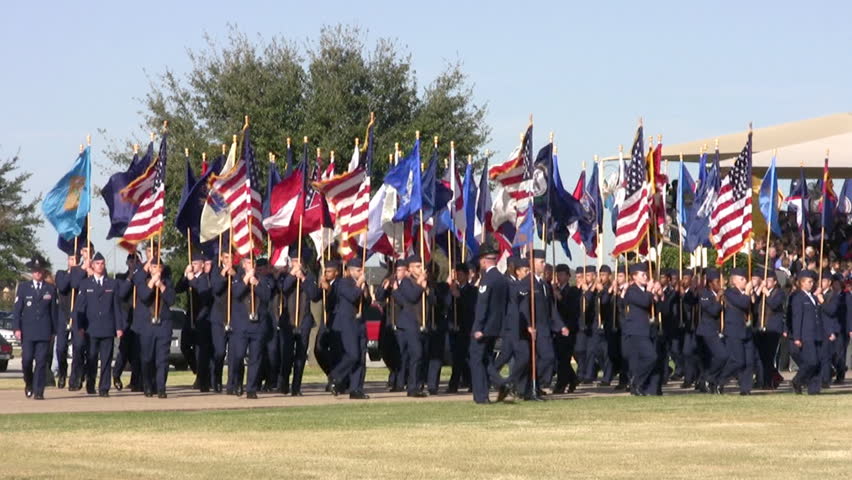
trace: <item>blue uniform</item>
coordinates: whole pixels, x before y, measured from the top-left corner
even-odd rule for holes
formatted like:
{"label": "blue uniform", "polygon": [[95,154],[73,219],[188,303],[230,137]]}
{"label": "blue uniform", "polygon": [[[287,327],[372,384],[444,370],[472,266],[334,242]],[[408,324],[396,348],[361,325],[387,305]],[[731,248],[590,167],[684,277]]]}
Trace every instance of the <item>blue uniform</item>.
{"label": "blue uniform", "polygon": [[[755,301],[753,311],[753,317],[759,329],[754,332],[754,342],[760,367],[756,369],[757,383],[763,389],[775,389],[781,376],[775,364],[775,358],[781,336],[786,332],[785,315],[785,307],[787,303],[786,296],[782,289],[775,287],[765,299],[761,294]],[[763,315],[762,328],[760,328],[761,315]]]}
{"label": "blue uniform", "polygon": [[471,379],[474,401],[478,403],[489,403],[489,376],[490,383],[498,387],[503,386],[504,380],[498,376],[489,373],[489,368],[493,362],[493,352],[496,339],[502,331],[508,296],[508,283],[505,277],[494,267],[490,267],[482,276],[479,287],[474,320],[472,327],[473,334],[481,331],[482,337],[478,339],[473,338],[469,348]]}
{"label": "blue uniform", "polygon": [[808,386],[808,393],[813,394],[820,392],[822,382],[820,377],[821,365],[820,351],[827,340],[824,328],[820,307],[811,293],[798,290],[791,299],[791,310],[792,336],[791,340],[801,342],[801,346],[790,345],[791,355],[796,359],[799,369],[793,380],[794,385]]}
{"label": "blue uniform", "polygon": [[13,315],[13,322],[12,329],[16,331],[21,330],[22,364],[24,380],[29,391],[39,397],[43,397],[50,354],[50,341],[55,334],[59,320],[57,292],[55,286],[47,283],[30,281],[18,283]]}
{"label": "blue uniform", "polygon": [[392,295],[393,290],[389,284],[387,289],[380,285],[375,290],[376,302],[383,304],[384,317],[379,340],[382,358],[389,371],[388,384],[392,392],[399,392],[405,390],[406,374],[405,365],[400,347],[399,337],[401,333],[396,328],[396,320],[401,314],[402,306],[393,300]]}
{"label": "blue uniform", "polygon": [[402,308],[396,319],[399,336],[401,356],[406,360],[405,369],[407,373],[406,385],[409,394],[419,391],[424,379],[421,374],[423,370],[423,345],[421,337],[421,304],[423,289],[410,278],[406,277],[402,279],[391,294],[394,302]]}
{"label": "blue uniform", "polygon": [[[139,345],[139,339],[132,328],[125,328],[119,342],[118,351],[115,356],[112,375],[114,384],[120,385],[120,378],[128,361],[131,366],[131,387],[139,391],[141,382],[141,349]],[[127,326],[132,325],[135,293],[133,285],[133,273],[116,274],[116,278],[119,288],[120,308],[124,317],[123,324]]]}
{"label": "blue uniform", "polygon": [[[825,339],[823,347],[820,351],[820,374],[823,385],[830,385],[832,376],[832,367],[837,361],[837,357],[839,357],[842,343],[839,339],[841,336],[841,324],[839,319],[845,316],[845,301],[841,292],[832,290],[824,293],[824,302],[821,306],[822,319],[825,333]],[[829,339],[834,334],[834,340]]]}
{"label": "blue uniform", "polygon": [[657,359],[657,354],[650,333],[651,315],[650,311],[653,304],[653,295],[634,283],[626,289],[624,299],[626,315],[621,326],[624,343],[624,352],[628,360],[632,380],[631,389],[632,393],[641,395],[656,394],[656,386],[650,384],[649,379],[654,369]]}
{"label": "blue uniform", "polygon": [[516,387],[519,395],[524,396],[530,395],[530,369],[531,353],[530,336],[527,329],[531,326],[529,302],[530,283],[528,279],[520,280],[510,275],[507,279],[508,287],[508,298],[501,336],[501,348],[490,375],[499,377],[499,372],[511,359],[512,363],[509,379]]}
{"label": "blue uniform", "polygon": [[[74,291],[75,298],[81,282],[86,278],[86,273],[81,267],[75,267],[67,271],[58,271],[56,277],[56,285],[60,300],[60,317],[63,321],[70,320],[70,337],[67,341],[72,345],[72,360],[69,378],[69,390],[76,390],[81,388],[83,379],[88,369],[86,364],[88,355],[88,335],[82,331],[77,317],[76,308],[72,309],[71,296]],[[67,353],[59,348],[67,348],[67,344],[63,345],[60,339],[57,343],[57,354],[67,358]],[[62,336],[58,329],[58,338]],[[61,312],[70,312],[66,314]]]}
{"label": "blue uniform", "polygon": [[172,319],[169,307],[174,304],[175,296],[175,291],[167,277],[163,276],[163,282],[166,286],[165,291],[160,291],[156,288],[149,288],[148,283],[151,277],[143,272],[134,276],[134,283],[137,294],[137,302],[134,311],[134,324],[139,326],[139,340],[141,349],[142,385],[146,393],[165,393],[168,368],[168,361],[172,332]]}
{"label": "blue uniform", "polygon": [[280,323],[281,353],[282,353],[281,378],[286,386],[292,370],[292,392],[297,395],[301,390],[302,378],[307,358],[307,352],[310,333],[315,323],[311,308],[311,302],[320,300],[322,296],[314,275],[308,271],[299,288],[299,320],[296,324],[296,307],[297,303],[296,292],[297,279],[292,275],[283,276],[279,278],[280,289],[285,298],[286,306],[282,314]]}
{"label": "blue uniform", "polygon": [[209,363],[210,379],[210,384],[217,393],[221,392],[224,362],[229,333],[226,328],[228,320],[228,285],[242,281],[224,274],[219,266],[214,266],[211,270],[209,279],[210,285],[210,294],[214,300],[210,313],[210,337],[211,354]]}
{"label": "blue uniform", "polygon": [[723,307],[716,293],[707,287],[698,292],[700,311],[700,319],[696,331],[698,351],[701,359],[702,369],[700,381],[710,384],[712,390],[720,381],[720,376],[728,358],[728,353],[720,335],[720,323]]}
{"label": "blue uniform", "polygon": [[[553,339],[555,334],[561,336],[561,331],[564,327],[564,323],[552,309],[553,297],[552,286],[540,278],[534,276],[532,281],[535,294],[535,320],[536,336],[535,340],[536,354],[536,365],[537,385],[541,387],[550,385],[554,376],[555,356]],[[528,308],[529,302],[522,302],[522,312],[524,307]]]}
{"label": "blue uniform", "polygon": [[349,389],[350,393],[363,392],[363,386],[366,364],[366,334],[363,320],[358,314],[359,305],[369,305],[370,301],[369,293],[358,287],[352,277],[346,277],[336,281],[333,291],[335,293],[333,321],[331,328],[335,335],[340,349],[341,355],[339,360],[330,373],[332,383],[338,387],[348,380]]}
{"label": "blue uniform", "polygon": [[701,366],[700,359],[698,352],[698,342],[696,333],[697,325],[697,321],[700,317],[699,306],[699,298],[697,292],[691,289],[688,289],[680,295],[680,300],[678,304],[678,315],[680,319],[679,323],[682,329],[683,334],[681,355],[683,367],[682,369],[684,386],[688,387],[698,381]]}
{"label": "blue uniform", "polygon": [[556,358],[556,383],[553,391],[557,393],[564,392],[566,387],[574,387],[579,383],[579,379],[570,360],[576,355],[579,361],[580,353],[574,351],[580,335],[580,323],[582,291],[577,287],[566,284],[560,288],[560,298],[556,302],[556,314],[570,332],[568,336],[557,335],[553,339]]}
{"label": "blue uniform", "polygon": [[104,276],[99,279],[92,275],[82,281],[80,285],[76,308],[80,326],[89,337],[89,343],[87,365],[87,392],[91,394],[95,393],[95,382],[98,371],[98,361],[100,361],[100,379],[98,390],[101,394],[106,394],[110,388],[112,359],[114,346],[114,339],[118,331],[125,329],[123,314],[120,307],[119,288],[118,282],[114,279]]}
{"label": "blue uniform", "polygon": [[612,298],[607,284],[600,292],[595,292],[593,305],[594,315],[587,334],[586,355],[586,370],[582,375],[585,380],[592,381],[597,378],[598,371],[602,371],[602,382],[610,383],[613,376],[613,367],[609,357],[609,339],[612,329]]}
{"label": "blue uniform", "polygon": [[186,291],[192,306],[190,314],[192,318],[196,377],[200,390],[206,392],[212,387],[211,376],[213,348],[212,342],[211,313],[214,302],[211,283],[211,277],[209,273],[202,272],[188,280],[184,274],[175,287],[175,293]]}
{"label": "blue uniform", "polygon": [[749,327],[749,315],[752,308],[752,298],[734,287],[729,287],[725,290],[724,327],[725,345],[728,352],[728,358],[720,377],[720,385],[724,385],[729,379],[736,376],[739,381],[739,389],[742,394],[750,394],[753,384],[754,354],[751,329]]}
{"label": "blue uniform", "polygon": [[470,369],[468,360],[471,330],[475,315],[477,292],[476,287],[468,283],[459,287],[459,296],[454,300],[452,308],[456,311],[454,319],[458,322],[458,329],[453,332],[450,337],[453,363],[450,378],[448,382],[448,391],[452,393],[457,392],[461,385],[470,385]]}
{"label": "blue uniform", "polygon": [[[268,307],[268,303],[275,280],[270,276],[263,276],[258,279],[259,283],[253,288],[243,281],[244,273],[239,269],[231,287],[232,300],[231,305],[231,335],[229,341],[229,364],[228,383],[227,387],[229,391],[238,391],[242,386],[241,372],[244,358],[248,357],[245,387],[246,393],[256,393],[257,389],[262,358],[262,343],[266,333],[267,323],[262,320],[262,314]],[[252,312],[252,291],[254,298],[254,309]]]}

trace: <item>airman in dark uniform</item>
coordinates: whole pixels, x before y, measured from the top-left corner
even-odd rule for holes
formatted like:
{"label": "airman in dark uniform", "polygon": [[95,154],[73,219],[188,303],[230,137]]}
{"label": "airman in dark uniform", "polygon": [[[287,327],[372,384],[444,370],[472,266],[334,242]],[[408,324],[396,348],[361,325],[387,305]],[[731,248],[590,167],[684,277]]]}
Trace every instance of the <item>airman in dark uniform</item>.
{"label": "airman in dark uniform", "polygon": [[[281,332],[282,373],[281,378],[285,384],[283,390],[294,396],[301,396],[302,379],[307,359],[307,355],[310,333],[315,323],[311,308],[311,302],[320,300],[322,296],[314,274],[304,268],[301,258],[291,258],[290,272],[279,277],[279,287],[284,297],[286,303],[285,316],[280,324]],[[292,371],[292,384],[288,386],[289,378]],[[297,281],[299,287],[297,296]]]}
{"label": "airman in dark uniform", "polygon": [[[782,289],[778,287],[777,277],[774,271],[769,271],[760,288],[754,304],[753,315],[756,325],[756,330],[754,334],[755,347],[758,353],[759,364],[758,385],[764,389],[776,389],[782,378],[775,364],[775,358],[781,337],[787,335],[787,330],[785,322],[785,309],[787,302],[786,295]],[[761,276],[763,272],[760,268],[754,272]]]}
{"label": "airman in dark uniform", "polygon": [[814,271],[805,269],[798,273],[799,290],[794,294],[791,300],[791,341],[791,355],[796,359],[799,369],[791,383],[795,393],[802,394],[803,386],[807,386],[808,394],[819,394],[821,390],[821,379],[820,374],[821,366],[820,351],[823,347],[823,343],[827,340],[824,328],[818,299],[812,294],[817,275]]}
{"label": "airman in dark uniform", "polygon": [[140,269],[134,274],[133,282],[136,288],[137,303],[134,309],[134,324],[140,325],[139,338],[141,350],[142,382],[145,397],[152,397],[155,391],[159,398],[167,398],[166,383],[169,364],[168,360],[172,335],[172,318],[170,308],[175,302],[175,291],[171,284],[167,269],[160,264],[160,260],[155,257],[150,260],[147,273]]}
{"label": "airman in dark uniform", "polygon": [[725,290],[724,323],[723,333],[728,354],[727,362],[720,376],[720,391],[731,377],[737,377],[739,381],[740,395],[749,395],[753,385],[753,362],[754,358],[753,345],[750,324],[750,314],[754,300],[752,283],[749,282],[747,270],[742,268],[733,268],[730,277],[732,285]]}
{"label": "airman in dark uniform", "polygon": [[366,360],[366,336],[362,319],[358,308],[363,308],[371,303],[370,293],[367,288],[364,273],[360,259],[356,258],[347,263],[347,270],[348,276],[334,282],[337,286],[334,290],[334,317],[331,328],[337,336],[341,353],[340,359],[331,371],[331,390],[334,395],[339,395],[342,391],[344,383],[348,380],[348,387],[350,394],[350,399],[366,399],[370,397],[363,392]]}
{"label": "airman in dark uniform", "polygon": [[700,311],[700,319],[696,332],[698,352],[702,365],[702,369],[698,387],[698,391],[707,392],[712,394],[719,393],[720,376],[728,358],[728,354],[722,339],[720,327],[720,321],[723,310],[723,303],[720,273],[715,269],[710,269],[705,272],[706,286],[698,292]]}
{"label": "airman in dark uniform", "polygon": [[472,389],[474,401],[479,404],[489,404],[489,383],[500,389],[508,391],[512,387],[509,383],[498,376],[489,373],[489,367],[493,368],[493,354],[495,341],[502,331],[508,296],[508,284],[505,277],[496,269],[497,257],[497,251],[491,245],[485,244],[481,247],[479,257],[481,276],[478,292],[474,322],[472,328],[472,339],[469,350]]}
{"label": "airman in dark uniform", "polygon": [[261,320],[261,313],[267,309],[272,287],[272,279],[268,276],[260,276],[256,274],[254,262],[251,258],[244,258],[231,285],[231,335],[229,341],[229,365],[227,393],[241,395],[243,388],[241,374],[243,360],[248,357],[245,385],[246,398],[256,400],[262,355],[262,343],[267,325]]}
{"label": "airman in dark uniform", "polygon": [[625,290],[624,299],[626,311],[626,316],[622,325],[622,334],[624,338],[624,351],[628,360],[632,377],[631,384],[631,394],[641,396],[657,394],[656,386],[650,384],[649,380],[657,361],[657,353],[650,332],[650,326],[653,320],[651,316],[651,308],[655,300],[659,299],[662,292],[659,283],[649,283],[648,276],[648,267],[644,262],[630,266],[629,271],[633,283]]}
{"label": "airman in dark uniform", "polygon": [[451,332],[452,369],[447,389],[447,393],[457,393],[461,385],[470,385],[470,371],[468,360],[471,330],[475,314],[477,291],[476,287],[469,282],[470,269],[466,263],[458,263],[455,268],[455,277],[454,282],[451,286],[451,291],[454,299],[453,306],[455,327]]}
{"label": "airman in dark uniform", "polygon": [[[32,274],[32,281],[20,282],[17,287],[14,307],[12,328],[17,339],[21,342],[22,354],[22,367],[25,384],[25,393],[28,398],[33,397],[38,400],[44,399],[44,392],[50,355],[50,345],[59,323],[57,292],[55,286],[44,281],[44,273],[47,265],[43,258],[37,256],[25,264]],[[62,328],[64,333],[64,322]]]}

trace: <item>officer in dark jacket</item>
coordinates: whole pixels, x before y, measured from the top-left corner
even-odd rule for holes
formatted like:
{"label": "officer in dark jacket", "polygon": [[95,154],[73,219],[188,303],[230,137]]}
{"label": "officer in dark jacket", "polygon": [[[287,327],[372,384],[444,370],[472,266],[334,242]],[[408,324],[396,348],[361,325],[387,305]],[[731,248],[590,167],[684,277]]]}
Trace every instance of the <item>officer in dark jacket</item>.
{"label": "officer in dark jacket", "polygon": [[241,367],[244,358],[248,357],[245,386],[246,398],[256,399],[262,355],[262,345],[267,325],[261,318],[261,313],[267,309],[273,282],[272,277],[256,275],[254,260],[250,258],[243,258],[240,268],[231,286],[232,301],[231,306],[231,336],[229,340],[229,368],[227,393],[240,395],[242,391]]}
{"label": "officer in dark jacket", "polygon": [[489,383],[502,390],[510,390],[513,386],[498,376],[489,373],[489,367],[493,361],[493,352],[496,339],[502,331],[508,296],[508,284],[504,276],[496,269],[497,257],[497,250],[491,245],[486,243],[481,247],[479,259],[481,276],[478,292],[474,322],[472,326],[472,339],[469,351],[471,374],[471,379],[474,401],[479,404],[489,404]]}
{"label": "officer in dark jacket", "polygon": [[216,393],[222,393],[222,380],[227,341],[230,334],[230,303],[233,303],[233,286],[240,281],[236,276],[236,272],[233,267],[231,257],[228,252],[222,252],[219,257],[220,265],[211,267],[210,278],[210,293],[213,299],[213,303],[210,313],[210,336],[211,354],[209,364],[209,369],[211,376],[209,383]]}
{"label": "officer in dark jacket", "polygon": [[341,354],[340,358],[330,372],[331,380],[331,390],[334,395],[339,395],[343,390],[343,386],[347,381],[351,399],[366,399],[370,397],[363,392],[365,371],[366,339],[363,320],[359,311],[371,303],[371,297],[367,286],[362,264],[360,258],[355,258],[347,263],[347,276],[334,282],[336,286],[333,290],[335,298],[332,300],[334,307],[333,321],[331,327],[337,338]]}
{"label": "officer in dark jacket", "polygon": [[317,363],[327,376],[328,380],[326,391],[331,391],[331,370],[339,363],[341,355],[339,345],[338,333],[331,328],[334,321],[334,313],[338,296],[336,290],[339,283],[338,278],[340,274],[340,264],[338,260],[331,259],[324,262],[323,273],[319,285],[323,292],[324,315],[315,337],[314,353]]}
{"label": "officer in dark jacket", "polygon": [[557,335],[565,337],[569,336],[569,331],[560,318],[553,312],[552,308],[554,297],[552,285],[544,280],[546,266],[545,251],[537,249],[533,251],[533,259],[532,286],[534,294],[534,304],[535,308],[533,333],[536,350],[536,368],[538,395],[544,395],[543,387],[550,385],[553,377],[555,361],[555,355],[553,347],[553,336]]}
{"label": "officer in dark jacket", "polygon": [[569,336],[555,335],[554,340],[554,348],[556,355],[556,373],[557,379],[552,393],[565,393],[566,389],[570,393],[574,391],[579,383],[579,378],[571,362],[572,357],[581,355],[575,349],[580,332],[581,304],[582,290],[576,286],[570,285],[571,272],[569,267],[564,264],[560,264],[555,267],[555,278],[556,282],[553,289],[554,293],[556,313],[569,332]]}
{"label": "officer in dark jacket", "polygon": [[706,286],[698,292],[700,311],[700,318],[696,332],[698,351],[702,366],[702,370],[697,389],[702,392],[719,393],[718,387],[721,373],[727,361],[728,353],[722,340],[720,325],[723,308],[723,303],[720,273],[715,269],[708,269],[705,273]]}
{"label": "officer in dark jacket", "polygon": [[624,297],[626,316],[622,325],[622,334],[624,338],[624,350],[630,366],[630,371],[632,376],[631,393],[635,395],[643,396],[657,393],[656,386],[650,385],[649,379],[654,369],[658,357],[650,333],[650,326],[653,321],[651,317],[651,308],[655,300],[659,299],[662,292],[659,283],[650,283],[648,277],[648,266],[644,263],[639,263],[631,266],[629,270],[632,283],[625,291]]}
{"label": "officer in dark jacket", "polygon": [[[301,259],[293,255],[289,272],[279,277],[278,281],[286,306],[285,311],[280,323],[282,341],[281,342],[282,355],[281,376],[279,382],[284,381],[284,391],[289,391],[292,396],[302,396],[301,388],[311,330],[315,323],[311,308],[311,302],[320,300],[322,296],[314,274],[305,269]],[[290,372],[292,372],[292,386],[286,386],[290,379]]]}
{"label": "officer in dark jacket", "polygon": [[754,300],[753,293],[753,284],[749,282],[747,269],[741,268],[735,268],[731,270],[730,278],[732,285],[725,290],[724,327],[723,332],[728,353],[728,358],[721,374],[719,386],[721,390],[726,382],[733,377],[738,377],[740,395],[749,395],[753,385],[754,354],[750,321],[750,314]]}
{"label": "officer in dark jacket", "polygon": [[133,277],[139,266],[137,254],[133,253],[127,256],[126,260],[127,270],[123,273],[116,273],[115,277],[119,286],[119,295],[124,322],[129,328],[125,328],[116,353],[113,368],[113,386],[120,392],[124,387],[121,377],[128,362],[131,369],[131,388],[138,385],[141,381],[140,352],[139,341],[132,327],[132,319],[135,297],[134,292]]}
{"label": "officer in dark jacket", "polygon": [[134,312],[134,323],[141,326],[140,337],[142,372],[142,383],[145,396],[152,397],[155,391],[159,398],[166,398],[166,379],[168,371],[168,361],[172,332],[172,319],[170,309],[175,299],[175,291],[171,284],[167,269],[162,266],[159,259],[155,257],[149,263],[148,273],[138,270],[133,279],[136,288],[137,302]]}
{"label": "officer in dark jacket", "polygon": [[78,265],[77,256],[68,256],[68,269],[56,272],[55,279],[58,298],[58,318],[56,328],[56,340],[55,351],[58,361],[59,371],[58,388],[65,388],[66,378],[68,372],[67,357],[69,344],[73,345],[71,370],[68,385],[70,391],[79,390],[85,370],[86,348],[86,335],[81,335],[72,299],[76,302],[76,293],[80,283],[86,276],[86,271]]}
{"label": "officer in dark jacket", "polygon": [[798,394],[802,393],[803,386],[807,386],[808,394],[819,394],[821,389],[820,366],[820,352],[826,339],[819,302],[812,292],[817,276],[812,270],[802,270],[798,275],[799,289],[791,298],[791,334],[792,338],[791,355],[796,359],[799,369],[791,382],[794,392]]}
{"label": "officer in dark jacket", "polygon": [[[535,392],[531,391],[530,377],[531,345],[530,339],[532,331],[530,319],[530,291],[529,262],[518,256],[512,256],[507,261],[507,273],[508,295],[506,309],[501,336],[500,353],[494,364],[494,371],[490,373],[496,377],[504,365],[511,363],[511,369],[508,381],[516,386],[518,395],[531,400],[540,398]],[[503,401],[509,392],[503,389],[497,401]]]}
{"label": "officer in dark jacket", "polygon": [[81,282],[78,301],[76,307],[81,329],[88,335],[90,340],[88,356],[87,393],[96,394],[95,382],[98,371],[98,362],[100,359],[100,381],[97,393],[102,397],[109,397],[111,370],[115,336],[121,337],[125,328],[123,316],[121,312],[117,281],[106,276],[104,256],[100,253],[96,253],[91,262],[92,275]]}
{"label": "officer in dark jacket", "polygon": [[423,344],[421,338],[421,330],[426,329],[421,309],[422,295],[427,289],[427,281],[420,257],[415,254],[405,260],[408,267],[408,273],[403,279],[393,283],[393,289],[392,296],[396,304],[400,305],[402,309],[397,320],[397,330],[402,333],[399,338],[402,355],[407,361],[405,367],[407,374],[407,395],[413,397],[421,397],[427,394],[419,389],[425,380],[421,377],[423,357]]}
{"label": "officer in dark jacket", "polygon": [[456,264],[454,281],[451,285],[451,293],[453,297],[453,326],[450,337],[452,356],[452,369],[448,384],[447,393],[457,393],[461,385],[470,385],[470,371],[468,360],[471,330],[475,314],[477,291],[476,287],[469,282],[470,268],[466,263]]}
{"label": "officer in dark jacket", "polygon": [[384,314],[383,325],[380,334],[380,346],[382,353],[382,358],[389,371],[388,380],[388,386],[391,392],[400,392],[405,391],[406,372],[399,341],[399,333],[396,326],[397,320],[400,316],[402,311],[402,306],[393,300],[392,294],[394,284],[407,276],[407,265],[404,259],[399,259],[389,266],[389,271],[387,276],[375,290],[375,301],[383,306]]}
{"label": "officer in dark jacket", "polygon": [[696,333],[697,323],[700,317],[698,293],[693,282],[693,270],[685,269],[682,273],[682,278],[678,286],[679,300],[677,307],[677,315],[679,319],[679,325],[682,332],[682,345],[683,381],[681,388],[692,388],[698,380],[700,371],[700,358],[698,354],[698,350]]}
{"label": "officer in dark jacket", "polygon": [[55,286],[44,282],[44,272],[48,266],[43,258],[37,256],[25,264],[32,274],[32,281],[18,282],[14,307],[12,328],[15,336],[21,344],[23,377],[25,382],[25,394],[27,398],[33,397],[38,400],[43,399],[50,354],[50,343],[54,336],[59,322],[57,293]]}
{"label": "officer in dark jacket", "polygon": [[832,367],[840,353],[840,347],[842,343],[839,339],[841,331],[840,317],[845,315],[845,303],[842,299],[840,278],[826,269],[823,273],[817,298],[820,302],[824,333],[823,347],[820,351],[820,374],[822,381],[822,388],[830,388],[832,373]]}
{"label": "officer in dark jacket", "polygon": [[608,355],[609,341],[613,328],[612,291],[610,279],[612,271],[608,265],[603,265],[598,273],[596,281],[592,289],[595,295],[594,317],[591,321],[590,338],[587,348],[587,369],[584,377],[589,380],[595,380],[599,370],[601,373],[601,386],[610,386],[614,373],[614,368]]}
{"label": "officer in dark jacket", "polygon": [[[758,385],[764,389],[776,389],[780,382],[781,376],[774,362],[781,336],[787,334],[785,322],[785,309],[787,302],[786,294],[778,285],[776,273],[770,270],[764,279],[756,298],[753,310],[753,316],[756,320],[756,330],[754,334],[755,344],[758,353],[759,365]],[[752,273],[763,277],[763,269],[757,269]]]}
{"label": "officer in dark jacket", "polygon": [[211,361],[212,355],[211,322],[210,315],[214,300],[211,287],[211,272],[213,267],[212,262],[208,256],[202,252],[194,252],[191,261],[175,287],[175,293],[187,292],[189,298],[194,340],[194,348],[196,371],[196,381],[201,392],[208,392],[212,386],[211,381]]}

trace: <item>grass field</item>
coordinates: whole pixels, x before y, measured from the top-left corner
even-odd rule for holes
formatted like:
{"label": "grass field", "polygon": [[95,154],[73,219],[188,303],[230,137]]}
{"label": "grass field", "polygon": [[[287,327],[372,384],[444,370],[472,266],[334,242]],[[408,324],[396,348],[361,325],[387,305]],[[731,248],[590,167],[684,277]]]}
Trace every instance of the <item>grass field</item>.
{"label": "grass field", "polygon": [[491,478],[848,478],[852,471],[852,395],[834,394],[812,397],[779,394],[747,397],[673,396],[657,398],[603,397],[508,405],[476,406],[470,402],[398,403],[364,403],[256,410],[140,413],[62,414],[0,416],[0,477],[85,478],[345,478]]}

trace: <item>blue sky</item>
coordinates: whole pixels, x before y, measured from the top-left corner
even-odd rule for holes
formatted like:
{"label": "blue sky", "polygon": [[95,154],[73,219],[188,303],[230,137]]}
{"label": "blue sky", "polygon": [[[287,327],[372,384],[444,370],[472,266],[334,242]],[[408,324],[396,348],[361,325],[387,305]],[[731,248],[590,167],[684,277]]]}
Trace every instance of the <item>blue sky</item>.
{"label": "blue sky", "polygon": [[[357,24],[369,30],[369,39],[389,36],[408,48],[422,87],[451,61],[460,59],[475,85],[476,101],[487,101],[493,140],[489,146],[501,160],[514,147],[530,113],[535,117],[536,147],[547,141],[548,132],[554,130],[565,184],[573,188],[583,160],[615,153],[619,144],[630,144],[638,116],[644,116],[648,134],[662,133],[666,144],[744,129],[750,120],[758,127],[849,110],[852,78],[847,48],[852,44],[852,5],[845,2],[713,2],[702,6],[689,2],[434,2],[418,3],[416,10],[399,2],[220,2],[31,2],[6,4],[0,26],[0,48],[6,69],[1,77],[0,156],[9,157],[20,150],[23,168],[35,173],[27,185],[32,196],[47,192],[73,160],[87,133],[93,133],[94,157],[103,166],[105,141],[135,135],[144,141],[148,134],[139,130],[141,102],[151,76],[169,67],[181,73],[190,68],[186,50],[204,47],[203,33],[223,40],[229,22],[250,35],[282,35],[299,40],[315,37],[322,24]],[[55,233],[45,225],[38,239],[55,264],[63,258],[55,248]],[[93,239],[105,239],[106,219],[93,223]],[[95,167],[95,184],[103,184],[109,173]],[[106,240],[99,241],[108,257],[113,253]],[[106,138],[96,133],[105,128]]]}

